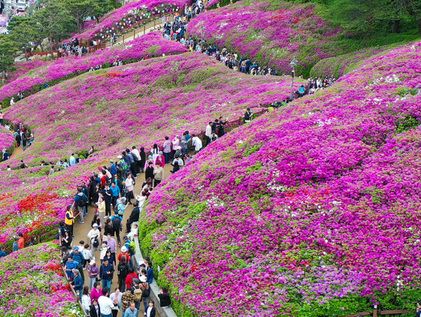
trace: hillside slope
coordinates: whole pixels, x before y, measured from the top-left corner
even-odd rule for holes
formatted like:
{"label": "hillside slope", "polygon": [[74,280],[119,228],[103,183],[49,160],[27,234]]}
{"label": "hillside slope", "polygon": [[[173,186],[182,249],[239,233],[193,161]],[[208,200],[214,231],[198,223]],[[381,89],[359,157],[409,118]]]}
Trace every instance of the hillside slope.
{"label": "hillside slope", "polygon": [[[200,316],[342,316],[369,309],[372,301],[380,301],[384,308],[411,308],[419,295],[421,270],[420,262],[421,194],[420,130],[421,112],[421,42],[392,50],[367,61],[358,69],[346,75],[329,89],[294,102],[272,114],[265,115],[246,126],[241,127],[214,143],[196,156],[193,163],[174,176],[152,195],[144,215],[140,232],[142,247],[156,266],[161,268],[159,278],[163,285],[169,285],[185,311],[183,316],[190,316],[188,310]],[[400,297],[393,297],[399,284]]]}
{"label": "hillside slope", "polygon": [[[155,142],[162,144],[165,136],[174,136],[188,130],[192,133],[201,133],[209,121],[222,116],[230,121],[237,121],[246,107],[254,107],[257,112],[259,105],[285,99],[290,93],[290,79],[286,77],[253,77],[244,75],[232,76],[233,72],[219,63],[197,52],[151,59],[106,70],[91,72],[64,82],[21,100],[7,110],[4,117],[13,122],[22,122],[30,126],[35,136],[35,142],[27,150],[0,164],[0,219],[3,225],[0,231],[0,242],[10,245],[12,236],[21,231],[28,234],[49,231],[63,218],[64,210],[77,184],[86,179],[101,165],[120,154],[123,149],[133,146],[145,146],[147,152]],[[48,175],[50,167],[40,166],[42,160],[48,162],[69,158],[70,154],[88,150],[93,144],[97,151],[93,156],[74,167]],[[28,165],[29,169],[18,169],[21,158]],[[9,165],[14,169],[8,172],[5,165]],[[22,204],[28,208],[22,209]]]}

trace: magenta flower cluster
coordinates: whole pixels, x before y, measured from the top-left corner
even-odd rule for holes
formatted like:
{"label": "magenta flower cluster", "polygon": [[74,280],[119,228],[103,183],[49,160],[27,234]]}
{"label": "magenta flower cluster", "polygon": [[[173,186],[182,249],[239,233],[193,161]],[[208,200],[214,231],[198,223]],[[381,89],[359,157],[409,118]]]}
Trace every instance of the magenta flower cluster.
{"label": "magenta flower cluster", "polygon": [[76,35],[79,39],[88,40],[97,37],[101,38],[102,36],[106,37],[107,33],[117,30],[120,26],[124,25],[127,29],[135,25],[133,24],[128,24],[130,16],[134,16],[136,11],[142,11],[141,20],[147,21],[152,15],[157,17],[167,15],[184,8],[187,5],[192,1],[188,0],[138,0],[136,1],[129,2],[118,9],[113,11],[102,19],[99,23],[88,29],[82,33]]}
{"label": "magenta flower cluster", "polygon": [[115,62],[120,61],[127,63],[158,56],[176,54],[186,52],[186,48],[177,42],[166,40],[158,33],[152,32],[137,38],[122,46],[115,46],[101,50],[95,52],[81,57],[75,56],[69,56],[63,57],[37,68],[31,70],[5,85],[0,88],[0,101],[24,92],[28,93],[32,90],[37,91],[34,87],[41,85],[50,84],[67,79],[67,78],[78,75],[98,66],[108,66]]}
{"label": "magenta flower cluster", "polygon": [[221,48],[227,47],[236,51],[242,56],[248,57],[258,61],[262,65],[267,65],[284,73],[291,73],[290,62],[294,57],[298,59],[300,69],[305,69],[322,59],[331,56],[325,46],[338,32],[327,26],[324,20],[315,14],[313,5],[296,5],[292,6],[286,2],[275,5],[271,2],[260,1],[249,5],[244,0],[234,4],[206,12],[191,21],[188,26],[188,33],[194,37],[204,39],[217,45]]}
{"label": "magenta flower cluster", "polygon": [[0,154],[1,156],[1,151],[5,150],[3,149],[8,149],[14,146],[15,140],[13,135],[11,131],[8,130],[2,126],[0,126]]}
{"label": "magenta flower cluster", "polygon": [[79,307],[73,294],[70,290],[61,267],[59,250],[56,245],[50,243],[45,244],[41,244],[18,251],[0,259],[0,272],[2,272],[0,280],[0,314],[3,316],[26,316],[49,317],[61,317],[65,316],[80,317],[85,316]]}
{"label": "magenta flower cluster", "polygon": [[[302,98],[273,113],[269,113],[231,132],[198,154],[190,165],[168,179],[151,196],[142,221],[146,222],[141,231],[143,247],[150,253],[153,262],[161,267],[161,280],[170,285],[176,298],[200,316],[232,315],[237,316],[306,316],[305,305],[323,305],[335,299],[360,296],[375,300],[377,294],[420,288],[421,284],[420,248],[421,202],[420,136],[421,108],[421,42],[392,50],[364,62],[360,68],[346,75],[331,87],[315,95]],[[326,305],[326,315],[345,315],[355,309],[349,301],[343,301],[343,306]]]}
{"label": "magenta flower cluster", "polygon": [[[148,149],[156,142],[161,143],[166,135],[180,134],[186,130],[196,133],[203,132],[207,122],[221,116],[231,121],[237,121],[247,107],[253,107],[255,111],[259,111],[258,105],[285,99],[290,94],[290,79],[286,77],[261,76],[255,77],[244,75],[232,76],[232,71],[211,58],[199,53],[185,53],[178,55],[161,57],[90,73],[71,79],[19,101],[5,113],[6,119],[16,122],[23,122],[30,126],[35,136],[35,143],[24,152],[13,156],[7,163],[15,169],[23,158],[30,168],[5,171],[6,163],[0,163],[0,219],[3,225],[0,229],[0,243],[8,242],[17,230],[31,233],[40,226],[47,227],[63,219],[64,210],[75,189],[75,185],[87,179],[100,166],[109,163],[110,158],[116,158],[123,148],[134,145]],[[49,167],[39,167],[41,160],[55,162],[69,157],[71,153],[89,149],[92,144],[97,150],[96,154],[75,167],[48,176]],[[18,205],[29,199],[33,200],[32,207],[23,214]],[[57,194],[41,204],[38,196],[44,197],[48,193]]]}

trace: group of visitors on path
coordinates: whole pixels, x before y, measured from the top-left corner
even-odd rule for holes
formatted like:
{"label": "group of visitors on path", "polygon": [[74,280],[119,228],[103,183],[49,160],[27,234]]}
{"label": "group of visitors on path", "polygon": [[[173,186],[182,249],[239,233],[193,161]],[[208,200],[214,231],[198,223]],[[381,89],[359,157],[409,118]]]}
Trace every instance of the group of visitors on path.
{"label": "group of visitors on path", "polygon": [[[13,124],[7,123],[4,120],[2,111],[0,109],[0,125],[2,125],[8,130],[12,132],[15,140],[14,147],[20,147],[24,150],[31,145],[34,141],[34,136],[32,132],[25,126],[21,123],[17,124]],[[0,161],[5,161],[9,159],[12,153],[7,149],[1,149]]]}
{"label": "group of visitors on path", "polygon": [[[155,303],[150,299],[150,285],[154,279],[153,269],[149,260],[137,264],[135,258],[135,239],[138,233],[138,220],[144,204],[153,190],[164,179],[164,167],[169,163],[172,167],[171,173],[175,173],[191,160],[190,152],[196,153],[211,142],[224,135],[226,122],[220,118],[207,124],[204,143],[200,136],[184,131],[181,136],[165,137],[160,144],[156,143],[147,151],[143,146],[139,149],[135,146],[126,149],[106,166],[102,166],[99,172],[94,172],[88,181],[77,186],[72,205],[67,207],[65,218],[59,228],[59,238],[62,249],[62,262],[68,278],[79,297],[81,304],[87,315],[95,317],[116,317],[119,311],[123,312],[123,317],[136,317],[143,310],[144,316],[152,317],[156,315]],[[85,222],[90,212],[93,213],[90,230],[86,234],[86,239],[74,242],[74,225],[77,218],[81,224]],[[159,295],[160,306],[168,306],[172,303],[167,290],[162,289]],[[135,193],[135,184],[139,181],[143,182],[138,193]],[[113,285],[114,274],[117,276],[117,285]],[[129,205],[134,206],[129,216],[128,209]],[[123,224],[123,219],[127,219],[126,224]]]}

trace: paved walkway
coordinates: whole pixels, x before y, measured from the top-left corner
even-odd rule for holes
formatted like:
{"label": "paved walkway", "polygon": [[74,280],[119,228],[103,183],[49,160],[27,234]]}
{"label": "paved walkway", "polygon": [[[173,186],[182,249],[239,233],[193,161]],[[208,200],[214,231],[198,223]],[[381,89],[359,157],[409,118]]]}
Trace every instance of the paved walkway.
{"label": "paved walkway", "polygon": [[[74,233],[73,246],[77,246],[81,240],[88,242],[87,234],[91,228],[91,223],[93,219],[95,212],[95,208],[90,207],[86,218],[83,224],[80,224],[77,220],[74,227]],[[124,237],[126,230],[126,223],[128,218],[132,212],[134,206],[129,205],[124,213],[122,225],[123,229],[121,237],[122,238]],[[136,181],[135,190],[134,189],[135,196],[139,195],[141,191],[141,187],[145,179],[144,173],[137,175]],[[112,288],[111,292],[114,292],[114,290],[118,285],[118,280],[117,273],[115,270],[112,283]],[[172,166],[169,164],[167,164],[164,169],[164,179],[169,177]],[[94,255],[98,268],[100,265],[100,252],[96,251]],[[85,285],[89,286],[89,280],[87,272],[85,270]],[[105,214],[101,214],[101,224],[103,225],[105,222],[104,218]],[[138,315],[142,317],[143,311],[143,305],[141,305],[141,314]],[[120,251],[119,247],[115,254],[118,255]],[[119,317],[123,316],[121,310],[118,315]],[[157,313],[157,317],[159,316]]]}

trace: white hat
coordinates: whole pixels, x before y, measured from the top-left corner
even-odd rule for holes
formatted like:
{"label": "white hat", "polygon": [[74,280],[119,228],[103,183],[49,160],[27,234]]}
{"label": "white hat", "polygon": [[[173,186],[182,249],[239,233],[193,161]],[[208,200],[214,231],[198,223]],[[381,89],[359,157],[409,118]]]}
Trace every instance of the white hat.
{"label": "white hat", "polygon": [[123,252],[127,252],[128,251],[126,246],[122,246],[121,251]]}
{"label": "white hat", "polygon": [[143,283],[147,282],[147,280],[146,276],[143,275],[139,277],[140,281]]}
{"label": "white hat", "polygon": [[90,262],[90,264],[91,266],[97,263],[95,261],[93,258]]}
{"label": "white hat", "polygon": [[98,227],[98,225],[99,224],[95,223],[91,226],[95,227],[93,228]]}

